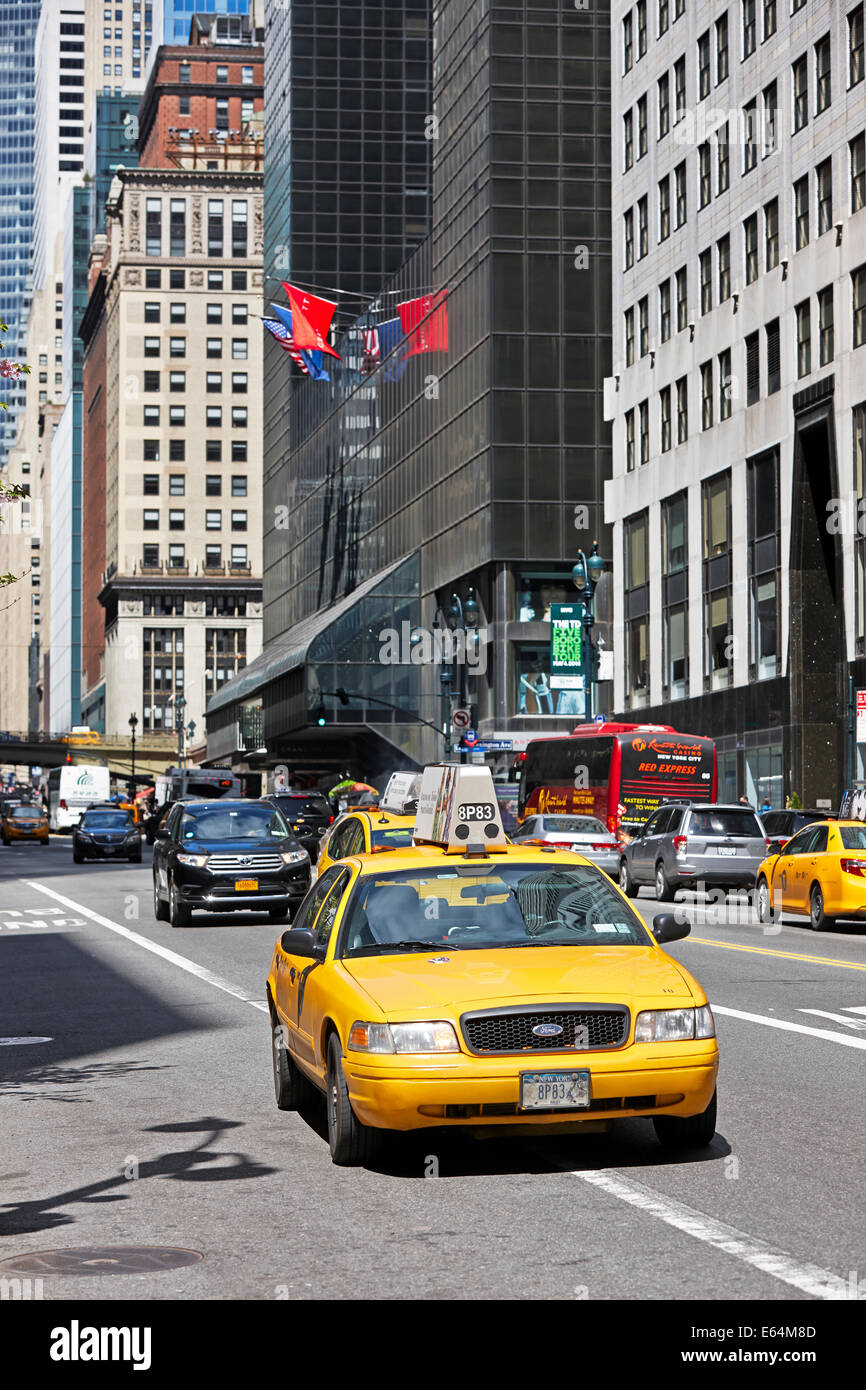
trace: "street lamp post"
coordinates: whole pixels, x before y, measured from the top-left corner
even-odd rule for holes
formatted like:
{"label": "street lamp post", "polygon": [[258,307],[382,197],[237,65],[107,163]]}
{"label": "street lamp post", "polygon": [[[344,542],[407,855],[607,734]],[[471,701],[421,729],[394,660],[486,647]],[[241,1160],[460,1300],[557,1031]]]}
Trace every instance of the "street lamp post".
{"label": "street lamp post", "polygon": [[137,715],[133,712],[130,716],[128,722],[131,733],[131,776],[129,786],[129,790],[130,800],[134,801],[135,793],[135,746],[136,730],[138,722]]}
{"label": "street lamp post", "polygon": [[177,752],[178,768],[182,770],[184,766],[184,722],[183,718],[186,702],[182,694],[175,699],[175,725],[177,736]]}
{"label": "street lamp post", "polygon": [[[463,703],[465,690],[462,664],[457,661],[456,643],[451,652],[450,661],[443,660],[440,671],[443,701],[443,715],[445,735],[444,762],[451,762],[453,750],[451,735],[451,698],[457,667],[461,668],[457,685],[459,702]],[[456,592],[452,592],[448,611],[444,615],[440,608],[439,615],[445,621],[440,625],[454,637],[462,631],[468,643],[468,629],[476,629],[481,610],[471,587],[464,602]]]}
{"label": "street lamp post", "polygon": [[578,559],[572,570],[573,582],[580,595],[582,603],[582,661],[584,680],[585,710],[585,723],[593,720],[593,704],[592,689],[596,674],[597,660],[591,637],[594,621],[594,597],[596,588],[605,566],[605,561],[598,553],[597,541],[593,543],[592,553],[588,559],[582,550],[578,552]]}

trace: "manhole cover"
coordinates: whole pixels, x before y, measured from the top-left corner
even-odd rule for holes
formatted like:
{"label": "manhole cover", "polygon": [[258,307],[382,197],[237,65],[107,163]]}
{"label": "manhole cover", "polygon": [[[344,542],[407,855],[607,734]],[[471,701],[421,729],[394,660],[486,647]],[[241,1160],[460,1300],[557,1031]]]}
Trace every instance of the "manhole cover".
{"label": "manhole cover", "polygon": [[47,1043],[54,1040],[48,1037],[22,1036],[20,1037],[10,1037],[0,1038],[0,1046],[18,1046]]}
{"label": "manhole cover", "polygon": [[187,1249],[167,1247],[133,1246],[106,1246],[37,1252],[10,1257],[0,1262],[0,1273],[18,1275],[47,1275],[92,1276],[152,1273],[191,1265],[203,1259],[202,1253]]}

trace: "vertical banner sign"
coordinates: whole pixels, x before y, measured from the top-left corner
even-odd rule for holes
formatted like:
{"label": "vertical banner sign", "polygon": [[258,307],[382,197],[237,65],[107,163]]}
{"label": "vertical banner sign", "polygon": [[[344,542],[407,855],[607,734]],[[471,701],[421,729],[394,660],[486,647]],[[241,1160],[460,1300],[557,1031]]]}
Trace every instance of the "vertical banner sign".
{"label": "vertical banner sign", "polygon": [[584,678],[582,666],[583,655],[582,604],[571,604],[553,603],[550,607],[550,690],[563,690],[580,691],[584,690]]}
{"label": "vertical banner sign", "polygon": [[866,743],[866,689],[858,689],[856,692],[856,743],[861,744]]}

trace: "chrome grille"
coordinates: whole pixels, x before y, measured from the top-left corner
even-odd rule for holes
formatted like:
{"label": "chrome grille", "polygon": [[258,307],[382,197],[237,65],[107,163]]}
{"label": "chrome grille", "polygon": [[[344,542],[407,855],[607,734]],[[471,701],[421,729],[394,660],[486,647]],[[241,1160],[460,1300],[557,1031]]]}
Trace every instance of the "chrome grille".
{"label": "chrome grille", "polygon": [[[574,1005],[530,1006],[465,1014],[460,1018],[464,1038],[471,1051],[477,1054],[488,1054],[594,1050],[623,1046],[629,1035],[629,1011],[625,1006],[580,1004]],[[536,1036],[532,1030],[539,1025],[556,1025],[563,1031],[555,1036]]]}
{"label": "chrome grille", "polygon": [[279,854],[269,853],[254,853],[247,855],[222,853],[224,854],[209,854],[207,862],[207,867],[212,870],[229,870],[242,872],[280,869],[283,865]]}

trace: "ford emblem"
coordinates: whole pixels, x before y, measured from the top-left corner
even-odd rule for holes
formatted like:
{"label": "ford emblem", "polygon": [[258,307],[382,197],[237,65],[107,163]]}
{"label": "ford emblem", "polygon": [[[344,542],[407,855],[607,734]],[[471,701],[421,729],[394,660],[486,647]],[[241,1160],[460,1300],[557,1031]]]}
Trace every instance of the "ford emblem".
{"label": "ford emblem", "polygon": [[564,1030],[561,1026],[554,1023],[542,1023],[533,1027],[531,1031],[534,1036],[541,1038],[548,1038],[557,1037],[563,1034]]}

